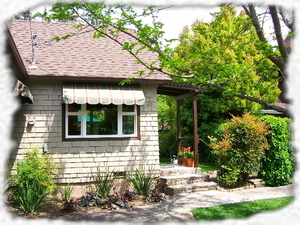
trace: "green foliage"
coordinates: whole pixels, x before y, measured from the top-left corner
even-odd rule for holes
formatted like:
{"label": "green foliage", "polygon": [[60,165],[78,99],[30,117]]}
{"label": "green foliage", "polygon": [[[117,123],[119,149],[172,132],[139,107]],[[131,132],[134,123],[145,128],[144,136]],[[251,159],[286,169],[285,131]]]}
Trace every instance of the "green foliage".
{"label": "green foliage", "polygon": [[54,163],[49,155],[43,154],[37,150],[33,150],[32,152],[27,153],[24,159],[18,161],[16,165],[16,174],[12,174],[10,177],[10,189],[12,193],[13,200],[18,204],[23,212],[27,213],[36,212],[41,204],[45,202],[47,196],[54,190],[55,186],[52,177],[56,173],[56,168]]}
{"label": "green foliage", "polygon": [[177,153],[177,134],[176,129],[171,129],[173,130],[169,130],[161,131],[159,133],[159,141],[160,157],[166,157],[170,158],[170,153],[172,149],[172,151],[173,155]]}
{"label": "green foliage", "polygon": [[189,151],[179,151],[178,154],[179,157],[190,158],[194,158],[194,153]]}
{"label": "green foliage", "polygon": [[114,184],[113,173],[108,171],[102,172],[99,167],[98,170],[95,176],[95,184],[96,194],[97,194],[103,198],[107,198],[110,193],[110,192],[112,189]]}
{"label": "green foliage", "polygon": [[[255,112],[261,110],[260,104],[239,98],[233,96],[238,93],[244,94],[258,98],[268,102],[274,103],[277,99],[279,92],[277,85],[277,68],[262,54],[257,46],[260,42],[257,38],[255,31],[250,25],[249,20],[243,13],[238,14],[232,6],[224,4],[221,8],[220,12],[213,14],[212,22],[208,23],[197,21],[189,27],[185,27],[180,36],[180,43],[175,49],[173,61],[177,67],[184,68],[193,72],[197,77],[187,81],[194,85],[204,87],[208,87],[209,91],[200,93],[197,97],[198,103],[199,136],[207,143],[209,142],[208,136],[218,137],[219,128],[220,124],[228,117],[229,113],[235,115],[241,115],[245,112]],[[191,101],[187,99],[181,102],[181,111],[182,119],[181,123],[183,136],[188,137],[192,136],[192,126]],[[204,143],[200,141],[199,150],[199,160],[203,162],[214,164],[216,157],[209,147]],[[226,92],[212,88],[206,83],[211,83],[218,84],[227,88]],[[182,82],[188,82],[180,78],[174,78],[175,81]],[[169,70],[176,72],[173,68]]]}
{"label": "green foliage", "polygon": [[270,148],[266,153],[266,157],[262,159],[262,167],[260,173],[260,175],[263,179],[267,185],[274,186],[280,186],[290,184],[292,181],[292,176],[295,169],[294,152],[291,143],[290,144],[291,138],[290,119],[286,118],[282,118],[271,116],[263,116],[260,120],[267,123],[271,132],[267,137],[270,147]]}
{"label": "green foliage", "polygon": [[176,114],[176,101],[173,96],[158,95],[158,102],[157,106],[158,110],[158,121],[160,133],[159,131],[159,141],[160,157],[170,157],[170,152],[172,151],[173,155],[177,153],[177,135]]}
{"label": "green foliage", "polygon": [[256,45],[261,42],[257,38],[256,33],[247,16],[242,11],[238,16],[234,7],[230,5],[226,4],[221,6],[220,11],[214,14],[212,22],[208,23],[197,21],[192,24],[191,28],[185,27],[180,36],[180,43],[175,49],[173,61],[179,67],[193,72],[198,77],[191,81],[194,85],[218,84],[228,89],[222,92],[222,97],[231,99],[238,108],[244,108],[255,107],[255,103],[249,103],[248,100],[232,97],[237,94],[246,94],[253,97],[257,97],[266,101],[274,102],[279,93],[277,86],[277,69],[275,65],[271,63],[267,57],[260,53],[260,49]]}
{"label": "green foliage", "polygon": [[[249,24],[243,13],[237,16],[235,11],[229,6],[223,6],[220,13],[216,13],[212,23],[205,23],[197,21],[190,28],[186,27],[181,34],[180,44],[175,49],[176,60],[182,60],[182,67],[185,63],[185,68],[191,69],[198,77],[187,81],[194,85],[204,87],[207,81],[222,85],[229,90],[225,92],[220,90],[209,88],[208,92],[202,92],[197,96],[198,104],[199,135],[205,142],[209,142],[208,136],[215,136],[214,131],[227,118],[229,113],[236,115],[241,115],[245,112],[256,112],[262,109],[259,104],[233,96],[238,93],[245,94],[273,103],[275,102],[279,93],[277,86],[277,77],[276,67],[260,54],[258,49],[253,43],[257,41],[256,35],[253,29],[247,27]],[[187,99],[181,102],[182,128],[183,137],[192,137],[192,126],[191,101]],[[199,158],[201,162],[214,163],[215,157],[208,146],[204,143],[200,141],[199,152]],[[175,81],[186,82],[184,79],[174,78]],[[220,35],[219,39],[214,40],[215,34]],[[201,33],[198,29],[203,29]],[[245,26],[245,30],[241,29]]]}
{"label": "green foliage", "polygon": [[67,201],[71,199],[71,196],[74,189],[74,187],[71,187],[69,184],[65,187],[60,187],[59,192],[60,190],[61,197],[63,201]]}
{"label": "green foliage", "polygon": [[21,20],[28,20],[32,18],[32,16],[30,10],[26,10],[22,12],[21,12],[14,16],[14,19]]}
{"label": "green foliage", "polygon": [[221,173],[222,173],[219,179],[227,185],[231,185],[241,181],[245,182],[247,177],[243,176],[260,170],[260,162],[265,153],[265,151],[269,146],[265,136],[269,133],[267,125],[265,122],[259,120],[259,117],[249,114],[251,113],[246,113],[241,117],[234,117],[222,126],[223,130],[220,138],[210,137],[211,143],[211,147],[217,156],[218,165],[222,168]]}
{"label": "green foliage", "polygon": [[196,220],[196,221],[209,220],[218,220],[232,218],[246,218],[254,214],[267,211],[276,210],[284,207],[291,203],[294,199],[294,197],[281,197],[283,198],[278,198],[258,200],[247,202],[228,204],[210,207],[193,209],[192,212]]}
{"label": "green foliage", "polygon": [[[221,124],[223,124],[225,119],[224,119],[219,115],[213,116],[209,119],[204,120],[200,114],[204,111],[206,110],[204,108],[198,115],[200,122],[199,128],[199,132],[200,136],[203,141],[200,141],[199,146],[199,161],[203,163],[206,163],[212,165],[216,165],[216,156],[213,152],[211,148],[208,144],[210,141],[209,137],[213,136],[214,137],[219,137],[221,133]],[[201,105],[200,101],[199,104]]]}
{"label": "green foliage", "polygon": [[146,171],[142,168],[143,169],[136,169],[131,176],[127,177],[127,179],[134,189],[137,194],[141,195],[145,195],[149,194],[152,189],[154,188],[156,179],[155,179],[152,168],[151,170],[150,168],[148,171]]}

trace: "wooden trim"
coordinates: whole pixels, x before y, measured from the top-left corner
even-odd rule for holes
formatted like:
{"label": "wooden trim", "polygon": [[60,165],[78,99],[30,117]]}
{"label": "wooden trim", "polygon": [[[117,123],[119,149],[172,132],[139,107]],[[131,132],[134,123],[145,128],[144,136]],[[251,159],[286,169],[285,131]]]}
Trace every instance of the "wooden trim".
{"label": "wooden trim", "polygon": [[141,140],[140,124],[140,107],[141,106],[137,105],[137,136],[135,140]]}
{"label": "wooden trim", "polygon": [[178,100],[184,99],[190,97],[192,97],[198,94],[199,93],[195,91],[191,91],[191,92],[186,93],[176,96],[175,99]]}
{"label": "wooden trim", "polygon": [[104,141],[121,140],[141,140],[136,137],[120,137],[110,138],[106,137],[100,138],[65,138],[64,136],[63,140],[64,142],[71,141]]}
{"label": "wooden trim", "polygon": [[19,52],[13,39],[11,33],[9,29],[7,29],[8,42],[10,47],[12,51],[12,53],[17,62],[17,64],[16,66],[20,68],[22,78],[28,78],[28,73],[21,57]]}
{"label": "wooden trim", "polygon": [[199,152],[198,146],[199,142],[198,129],[198,123],[197,106],[197,95],[193,96],[193,135],[194,159],[195,162],[194,167],[197,168],[198,166],[198,150]]}
{"label": "wooden trim", "polygon": [[178,140],[177,147],[177,154],[180,151],[181,147],[181,139],[179,139],[181,136],[181,120],[180,105],[180,100],[177,100],[177,136]]}
{"label": "wooden trim", "polygon": [[63,142],[68,141],[98,141],[117,140],[141,140],[140,123],[140,106],[137,105],[137,136],[135,137],[106,137],[88,138],[66,138],[66,115],[65,117],[66,109],[65,104],[62,104],[62,140]]}

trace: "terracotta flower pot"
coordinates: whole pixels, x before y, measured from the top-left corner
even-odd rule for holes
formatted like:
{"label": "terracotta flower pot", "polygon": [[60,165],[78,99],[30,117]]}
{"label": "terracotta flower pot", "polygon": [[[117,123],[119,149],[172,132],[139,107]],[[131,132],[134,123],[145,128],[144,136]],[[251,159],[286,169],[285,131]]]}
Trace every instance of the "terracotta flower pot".
{"label": "terracotta flower pot", "polygon": [[192,158],[185,158],[186,164],[186,166],[190,167],[194,167],[195,163],[194,159]]}
{"label": "terracotta flower pot", "polygon": [[180,165],[184,165],[185,163],[184,164],[185,158],[183,157],[178,157],[178,164]]}

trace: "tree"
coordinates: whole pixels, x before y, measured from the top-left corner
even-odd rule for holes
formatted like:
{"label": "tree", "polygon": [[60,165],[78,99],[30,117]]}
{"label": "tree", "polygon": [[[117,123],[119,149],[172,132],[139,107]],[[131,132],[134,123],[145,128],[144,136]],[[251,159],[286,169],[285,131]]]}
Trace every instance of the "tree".
{"label": "tree", "polygon": [[[269,60],[277,66],[279,70],[281,90],[285,91],[284,90],[283,84],[288,76],[286,70],[286,66],[288,62],[289,56],[291,49],[290,43],[291,37],[293,37],[295,30],[295,20],[294,11],[292,11],[289,18],[287,11],[281,7],[276,6],[272,5],[267,7],[265,12],[261,14],[257,14],[256,7],[252,4],[242,6],[247,14],[251,20],[256,32],[259,39],[262,43],[261,50],[264,51]],[[278,45],[272,46],[270,42],[265,35],[263,26],[268,15],[270,13],[272,23],[274,28],[275,39]],[[283,36],[285,35],[282,30],[282,27],[284,27],[289,31],[287,36]],[[289,101],[283,96],[280,98],[287,103]],[[271,50],[275,47],[275,51]]]}
{"label": "tree", "polygon": [[[254,103],[250,104],[243,98],[232,98],[232,96],[248,95],[263,101],[275,103],[280,92],[277,88],[277,67],[269,61],[267,57],[261,53],[259,48],[260,42],[256,37],[255,31],[251,25],[248,17],[242,11],[239,16],[233,6],[229,5],[222,5],[220,12],[214,13],[212,22],[208,23],[197,21],[191,26],[191,30],[186,26],[179,38],[180,43],[175,49],[173,56],[174,60],[182,68],[189,71],[195,71],[196,77],[191,81],[187,81],[197,86],[205,84],[221,89],[223,97],[230,97],[233,103],[232,105],[238,112],[240,108],[251,110],[255,107]],[[176,78],[179,82],[185,82],[182,79]]]}
{"label": "tree", "polygon": [[[208,136],[216,136],[220,126],[225,120],[229,118],[229,114],[237,115],[241,115],[245,112],[257,112],[261,111],[261,106],[255,102],[249,101],[241,98],[231,97],[236,93],[240,93],[250,95],[268,102],[276,102],[279,91],[277,87],[277,68],[264,55],[260,54],[260,42],[256,36],[255,29],[251,26],[249,18],[242,11],[239,15],[233,6],[227,5],[223,5],[217,13],[212,14],[212,22],[206,23],[199,21],[195,21],[190,27],[186,26],[183,30],[179,38],[179,45],[175,48],[173,56],[177,61],[181,63],[181,68],[184,67],[188,70],[198,71],[196,78],[190,79],[174,78],[179,82],[189,82],[197,86],[208,80],[212,82],[216,80],[227,86],[228,90],[224,91],[217,89],[210,89],[197,95],[199,109],[198,118],[199,121],[198,128],[201,138],[200,149],[200,161],[211,164],[215,163],[215,156],[211,153],[211,149],[204,143],[209,143]],[[192,126],[192,116],[190,110],[192,104],[189,98],[181,102],[181,115],[182,133],[183,137],[191,137],[193,133]],[[184,139],[184,146],[191,146],[192,142]],[[172,116],[175,117],[175,111]]]}
{"label": "tree", "polygon": [[[102,3],[90,3],[82,1],[74,3],[58,3],[54,4],[51,10],[52,14],[47,14],[47,19],[59,21],[79,21],[83,24],[76,26],[77,30],[85,26],[90,26],[95,29],[94,38],[105,37],[113,40],[125,50],[135,57],[138,63],[140,63],[145,67],[145,71],[139,71],[140,74],[144,74],[146,70],[150,74],[154,71],[159,71],[168,75],[174,78],[197,79],[199,84],[208,86],[211,89],[217,89],[229,93],[234,96],[259,103],[264,107],[276,110],[288,115],[288,110],[277,106],[260,98],[247,93],[239,93],[229,82],[225,83],[223,75],[225,75],[225,81],[228,77],[228,74],[232,72],[224,64],[220,69],[218,74],[210,74],[215,79],[205,79],[199,78],[199,71],[193,67],[188,67],[179,57],[172,57],[174,52],[170,46],[164,44],[163,35],[163,24],[157,20],[157,13],[161,10],[153,6],[150,6],[143,10],[141,14],[136,13],[132,7],[123,5],[113,5],[107,6]],[[144,48],[157,53],[159,62],[147,63],[140,59],[139,54]],[[123,42],[118,39],[118,34],[121,32],[126,34],[135,39],[135,42]],[[150,17],[153,22],[151,26],[143,22],[143,17]],[[234,73],[241,72],[246,73],[247,69],[245,64],[243,69],[241,65]],[[128,27],[129,25],[137,31],[133,34]],[[198,62],[204,58],[197,58]],[[211,53],[216,53],[214,48]],[[165,40],[170,43],[173,40]],[[201,56],[198,53],[197,57]]]}
{"label": "tree", "polygon": [[29,20],[31,18],[31,14],[30,10],[26,10],[14,16],[14,19],[21,20]]}

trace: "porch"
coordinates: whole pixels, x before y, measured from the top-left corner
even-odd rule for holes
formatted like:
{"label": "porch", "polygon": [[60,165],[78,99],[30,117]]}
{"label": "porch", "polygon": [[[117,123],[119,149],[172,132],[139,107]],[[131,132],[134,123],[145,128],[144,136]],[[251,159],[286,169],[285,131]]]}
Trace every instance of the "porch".
{"label": "porch", "polygon": [[[197,95],[201,92],[206,90],[197,87],[189,84],[180,83],[172,82],[167,82],[169,83],[160,84],[157,89],[157,94],[167,95],[174,96],[177,102],[177,113],[176,111],[177,117],[177,151],[178,153],[182,146],[182,140],[187,139],[193,140],[193,144],[192,148],[194,152],[194,167],[197,168],[198,166],[198,155],[199,151],[198,146],[200,138],[198,132],[198,120],[197,115],[198,111],[197,100]],[[193,137],[183,137],[181,130],[181,117],[180,106],[181,100],[186,98],[192,98],[193,104],[192,108],[193,114]],[[173,153],[171,149],[170,156],[170,160],[173,154]]]}

